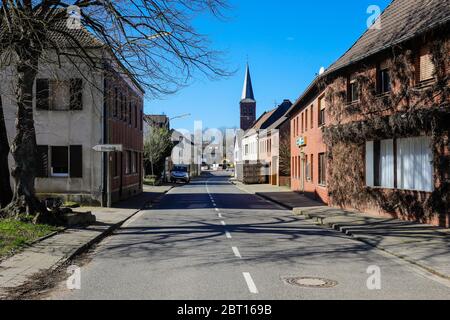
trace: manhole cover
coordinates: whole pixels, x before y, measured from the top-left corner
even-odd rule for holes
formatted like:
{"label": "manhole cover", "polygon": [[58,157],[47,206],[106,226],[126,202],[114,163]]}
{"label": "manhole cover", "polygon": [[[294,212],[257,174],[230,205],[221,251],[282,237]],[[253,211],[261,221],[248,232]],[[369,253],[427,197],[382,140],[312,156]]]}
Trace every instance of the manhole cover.
{"label": "manhole cover", "polygon": [[336,281],[322,278],[308,277],[290,277],[288,278],[284,278],[284,281],[288,284],[296,286],[312,288],[329,288],[334,287],[339,283]]}

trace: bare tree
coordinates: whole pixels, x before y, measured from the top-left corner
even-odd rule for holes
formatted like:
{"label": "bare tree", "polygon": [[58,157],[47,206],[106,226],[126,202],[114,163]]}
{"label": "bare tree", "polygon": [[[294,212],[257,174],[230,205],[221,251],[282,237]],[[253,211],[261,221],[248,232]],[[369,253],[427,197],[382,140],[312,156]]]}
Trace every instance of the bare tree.
{"label": "bare tree", "polygon": [[[15,182],[12,202],[3,210],[3,214],[16,215],[25,212],[35,215],[35,221],[44,222],[54,222],[56,217],[52,216],[35,196],[35,185],[37,152],[36,135],[33,116],[33,88],[40,66],[46,58],[60,64],[63,58],[78,66],[82,62],[94,68],[101,68],[106,58],[113,64],[120,65],[125,68],[117,68],[139,82],[151,96],[173,93],[188,82],[195,72],[199,71],[209,76],[222,76],[227,74],[220,66],[217,52],[211,51],[206,37],[196,32],[192,25],[192,20],[201,12],[208,12],[218,17],[225,6],[224,0],[86,0],[68,1],[46,0],[41,1],[23,0],[2,0],[0,10],[0,47],[2,67],[13,66],[15,73],[15,100],[17,104],[16,134],[10,147],[15,164],[11,173]],[[87,34],[92,35],[87,46],[85,39]],[[79,21],[81,28],[76,27]]]}
{"label": "bare tree", "polygon": [[149,132],[144,141],[144,159],[146,167],[150,166],[150,172],[152,176],[156,175],[159,177],[164,169],[165,158],[169,156],[173,148],[172,138],[172,133],[168,129],[164,128],[160,128],[154,127]]}

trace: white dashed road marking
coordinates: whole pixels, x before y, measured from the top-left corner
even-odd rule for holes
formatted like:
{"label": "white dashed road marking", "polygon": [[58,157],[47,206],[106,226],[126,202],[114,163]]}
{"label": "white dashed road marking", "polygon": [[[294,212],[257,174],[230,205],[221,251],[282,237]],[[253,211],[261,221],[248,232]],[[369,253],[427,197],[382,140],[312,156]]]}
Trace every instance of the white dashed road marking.
{"label": "white dashed road marking", "polygon": [[245,279],[250,292],[253,294],[258,294],[258,291],[254,282],[249,272],[243,272],[243,275]]}
{"label": "white dashed road marking", "polygon": [[225,221],[221,221],[221,223],[223,226],[227,226],[226,225]]}
{"label": "white dashed road marking", "polygon": [[241,258],[242,258],[242,257],[237,247],[232,247],[233,253],[234,253],[236,257]]}
{"label": "white dashed road marking", "polygon": [[231,239],[232,238],[231,234],[227,231],[226,230],[225,234],[228,239]]}

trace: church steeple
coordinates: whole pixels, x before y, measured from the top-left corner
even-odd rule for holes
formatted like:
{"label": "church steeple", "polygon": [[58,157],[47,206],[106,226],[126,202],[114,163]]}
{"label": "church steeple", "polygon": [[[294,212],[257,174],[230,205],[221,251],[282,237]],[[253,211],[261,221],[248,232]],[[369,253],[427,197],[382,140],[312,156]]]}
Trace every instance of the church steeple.
{"label": "church steeple", "polygon": [[256,101],[254,95],[250,73],[250,69],[248,63],[247,64],[246,71],[243,89],[240,104],[240,128],[245,131],[251,128],[256,119]]}
{"label": "church steeple", "polygon": [[250,73],[250,71],[248,63],[247,64],[246,71],[243,89],[241,100],[251,100],[255,101],[254,96],[251,78]]}

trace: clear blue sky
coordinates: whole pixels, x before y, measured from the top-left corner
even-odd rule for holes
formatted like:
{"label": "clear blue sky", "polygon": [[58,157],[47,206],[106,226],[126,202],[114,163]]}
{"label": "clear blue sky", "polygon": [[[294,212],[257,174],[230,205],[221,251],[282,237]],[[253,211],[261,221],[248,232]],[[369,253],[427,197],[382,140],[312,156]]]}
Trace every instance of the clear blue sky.
{"label": "clear blue sky", "polygon": [[327,67],[347,50],[367,28],[366,21],[370,15],[366,13],[369,5],[378,5],[382,10],[392,1],[388,0],[349,0],[343,1],[321,0],[315,1],[281,0],[277,1],[259,0],[230,0],[231,9],[226,12],[227,17],[226,21],[217,20],[205,15],[196,19],[196,26],[199,32],[210,36],[213,48],[225,51],[225,59],[228,63],[228,69],[238,71],[231,77],[213,81],[201,77],[194,80],[192,84],[174,95],[168,96],[161,100],[146,100],[145,112],[149,114],[164,113],[170,117],[191,112],[191,117],[172,121],[172,127],[193,130],[194,120],[202,120],[204,128],[239,127],[239,102],[244,79],[245,66],[248,54],[257,107],[257,115],[274,107],[275,101],[280,102],[284,99],[296,100],[313,79],[321,66]]}

